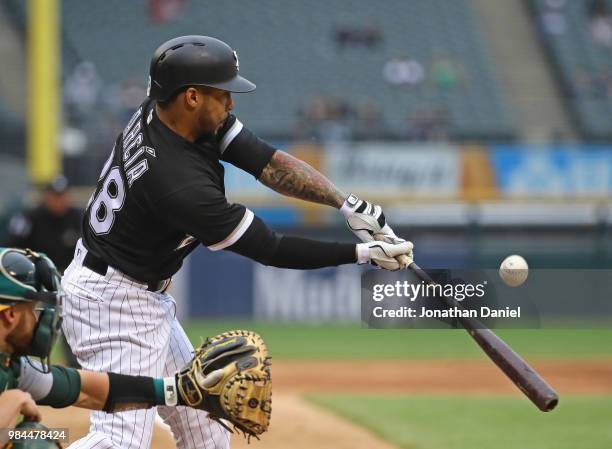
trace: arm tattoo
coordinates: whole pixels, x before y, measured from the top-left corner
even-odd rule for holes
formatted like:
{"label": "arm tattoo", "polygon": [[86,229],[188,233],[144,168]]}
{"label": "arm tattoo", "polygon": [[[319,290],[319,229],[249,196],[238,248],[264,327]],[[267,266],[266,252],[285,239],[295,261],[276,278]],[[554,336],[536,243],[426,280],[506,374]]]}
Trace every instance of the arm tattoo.
{"label": "arm tattoo", "polygon": [[346,195],[335,187],[332,182],[308,164],[282,151],[277,150],[268,164],[263,170],[260,176],[259,181],[266,186],[283,195],[338,208],[342,206]]}

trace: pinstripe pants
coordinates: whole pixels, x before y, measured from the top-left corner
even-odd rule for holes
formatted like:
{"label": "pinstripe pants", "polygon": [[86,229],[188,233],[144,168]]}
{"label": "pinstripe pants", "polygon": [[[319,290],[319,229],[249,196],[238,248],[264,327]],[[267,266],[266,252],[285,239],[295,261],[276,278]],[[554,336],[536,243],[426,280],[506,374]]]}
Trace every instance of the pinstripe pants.
{"label": "pinstripe pants", "polygon": [[[110,267],[106,275],[102,276],[81,265],[86,251],[79,241],[72,263],[64,274],[62,285],[66,293],[64,312],[63,331],[80,364],[87,370],[156,377],[169,376],[179,369],[191,359],[193,347],[175,316],[176,308],[174,299],[169,294],[148,292],[145,285],[137,283]],[[71,445],[72,449],[96,448],[147,449],[150,445],[156,409],[148,409],[109,414],[99,411],[92,412],[89,434]],[[206,413],[185,407],[164,407],[157,407],[157,412],[171,428],[179,449],[229,449],[229,433],[217,423],[208,419]]]}

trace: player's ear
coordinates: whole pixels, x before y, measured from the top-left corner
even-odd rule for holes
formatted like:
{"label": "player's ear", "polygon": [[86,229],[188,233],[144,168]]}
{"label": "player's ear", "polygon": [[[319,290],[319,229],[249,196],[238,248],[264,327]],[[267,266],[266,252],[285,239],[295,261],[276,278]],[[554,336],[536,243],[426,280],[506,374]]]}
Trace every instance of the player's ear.
{"label": "player's ear", "polygon": [[0,323],[4,324],[5,325],[9,325],[14,322],[17,318],[18,317],[18,313],[15,308],[16,307],[10,307],[0,310]]}
{"label": "player's ear", "polygon": [[185,92],[185,101],[187,106],[191,108],[196,108],[202,104],[203,100],[203,94],[195,87],[188,87]]}

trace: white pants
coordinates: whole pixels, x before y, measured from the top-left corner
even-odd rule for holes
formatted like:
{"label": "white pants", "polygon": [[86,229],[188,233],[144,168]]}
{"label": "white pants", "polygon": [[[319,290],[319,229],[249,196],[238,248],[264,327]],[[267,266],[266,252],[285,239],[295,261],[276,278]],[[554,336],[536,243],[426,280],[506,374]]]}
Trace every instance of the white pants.
{"label": "white pants", "polygon": [[[67,340],[82,367],[86,370],[156,377],[169,376],[182,367],[191,359],[193,348],[180,324],[175,317],[176,305],[171,295],[147,291],[147,287],[128,278],[120,272],[110,267],[106,275],[102,276],[81,265],[86,251],[79,240],[71,266],[65,272],[62,285],[66,293],[63,327]],[[96,448],[148,449],[150,445],[156,409],[149,409],[109,414],[98,411],[92,412],[90,430],[88,435],[72,444],[70,448]],[[229,449],[229,434],[221,425],[207,418],[206,413],[186,407],[170,407],[160,406],[156,411],[171,428],[179,449]]]}

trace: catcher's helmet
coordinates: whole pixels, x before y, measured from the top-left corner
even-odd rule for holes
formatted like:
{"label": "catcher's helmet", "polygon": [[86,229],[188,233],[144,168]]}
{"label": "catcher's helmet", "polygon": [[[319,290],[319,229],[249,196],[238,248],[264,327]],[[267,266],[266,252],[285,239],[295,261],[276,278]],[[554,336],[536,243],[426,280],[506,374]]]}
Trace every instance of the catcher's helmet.
{"label": "catcher's helmet", "polygon": [[31,355],[41,358],[43,370],[48,371],[50,353],[54,342],[61,331],[63,292],[61,288],[60,275],[52,261],[42,253],[14,248],[0,248],[0,311],[4,310],[17,304],[31,302],[35,303],[38,314],[38,320],[26,352],[18,355]]}
{"label": "catcher's helmet", "polygon": [[191,35],[178,37],[170,40],[158,47],[151,60],[149,74],[149,82],[147,93],[148,97],[161,101],[166,101],[176,92],[180,89],[189,86],[208,86],[227,91],[240,93],[253,91],[257,87],[253,83],[238,75],[239,65],[237,53],[227,44],[217,39],[207,36]]}
{"label": "catcher's helmet", "polygon": [[2,249],[0,256],[0,311],[19,302],[35,301],[35,295],[41,288],[42,283],[38,278],[34,262],[23,252],[19,250],[9,249]]}

